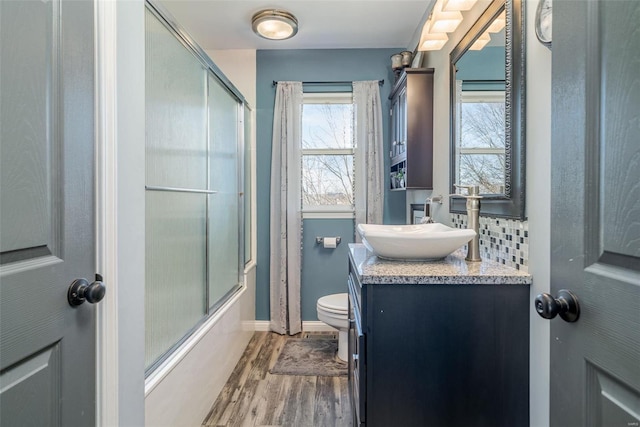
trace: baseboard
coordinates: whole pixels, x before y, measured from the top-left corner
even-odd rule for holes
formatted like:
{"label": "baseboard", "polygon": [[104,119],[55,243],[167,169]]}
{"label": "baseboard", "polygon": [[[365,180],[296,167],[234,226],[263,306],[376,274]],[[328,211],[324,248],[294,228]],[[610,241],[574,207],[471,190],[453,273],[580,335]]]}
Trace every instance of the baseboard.
{"label": "baseboard", "polygon": [[[331,331],[335,331],[335,329],[321,321],[303,321],[302,324],[303,331],[310,332]],[[256,320],[254,323],[254,331],[269,331],[269,321],[260,321]]]}
{"label": "baseboard", "polygon": [[321,321],[303,321],[303,331],[308,332],[313,332],[332,331],[336,331],[336,329],[332,327]]}
{"label": "baseboard", "polygon": [[260,321],[256,320],[255,322],[254,320],[254,330],[262,332],[263,331],[269,331],[269,327],[270,321]]}

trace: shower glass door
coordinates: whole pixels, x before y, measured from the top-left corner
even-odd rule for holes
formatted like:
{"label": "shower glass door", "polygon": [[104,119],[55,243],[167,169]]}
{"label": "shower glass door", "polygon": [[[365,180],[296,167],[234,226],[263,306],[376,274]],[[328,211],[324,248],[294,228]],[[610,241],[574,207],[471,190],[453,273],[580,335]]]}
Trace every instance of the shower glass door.
{"label": "shower glass door", "polygon": [[243,162],[241,162],[243,133],[242,123],[243,101],[228,89],[215,74],[215,67],[171,27],[157,11],[148,8],[146,15],[146,252],[145,309],[145,366],[148,375],[158,366],[214,313],[240,285],[244,250],[242,199]]}
{"label": "shower glass door", "polygon": [[215,192],[209,196],[209,216],[215,220],[209,222],[208,233],[208,277],[209,307],[214,308],[221,302],[222,298],[240,283],[241,247],[241,220],[245,219],[239,216],[241,179],[240,172],[239,155],[242,151],[240,142],[242,105],[219,81],[215,76],[208,74],[209,123],[209,188]]}

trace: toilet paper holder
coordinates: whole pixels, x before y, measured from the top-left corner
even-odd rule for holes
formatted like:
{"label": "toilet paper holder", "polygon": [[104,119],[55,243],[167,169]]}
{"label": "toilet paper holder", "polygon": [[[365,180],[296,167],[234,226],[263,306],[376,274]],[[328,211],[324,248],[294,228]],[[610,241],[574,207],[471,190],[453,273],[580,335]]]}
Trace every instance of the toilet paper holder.
{"label": "toilet paper holder", "polygon": [[[316,237],[316,244],[322,245],[323,243],[324,245],[324,238],[326,237]],[[341,238],[342,237],[339,236],[335,237],[336,241],[336,246],[340,244],[341,240]]]}

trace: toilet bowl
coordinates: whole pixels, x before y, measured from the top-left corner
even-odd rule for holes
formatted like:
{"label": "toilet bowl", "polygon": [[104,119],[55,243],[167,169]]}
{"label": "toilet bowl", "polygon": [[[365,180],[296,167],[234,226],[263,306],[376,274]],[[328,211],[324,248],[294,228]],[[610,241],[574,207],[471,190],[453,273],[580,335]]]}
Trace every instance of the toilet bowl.
{"label": "toilet bowl", "polygon": [[338,329],[339,333],[338,348],[338,358],[347,362],[348,345],[347,340],[349,324],[348,315],[348,293],[340,293],[323,296],[317,300],[317,315],[319,320],[334,328]]}

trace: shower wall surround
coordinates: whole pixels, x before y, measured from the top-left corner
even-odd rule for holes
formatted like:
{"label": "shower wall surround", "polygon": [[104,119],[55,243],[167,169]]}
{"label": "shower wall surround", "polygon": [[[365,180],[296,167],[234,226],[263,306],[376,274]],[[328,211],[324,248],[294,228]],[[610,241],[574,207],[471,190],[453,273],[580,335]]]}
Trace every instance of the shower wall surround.
{"label": "shower wall surround", "polygon": [[[479,227],[480,253],[483,259],[491,260],[523,271],[528,272],[529,241],[528,222],[502,218],[498,218],[480,217]],[[452,226],[456,228],[466,228],[468,223],[467,215],[461,214],[452,214]]]}

